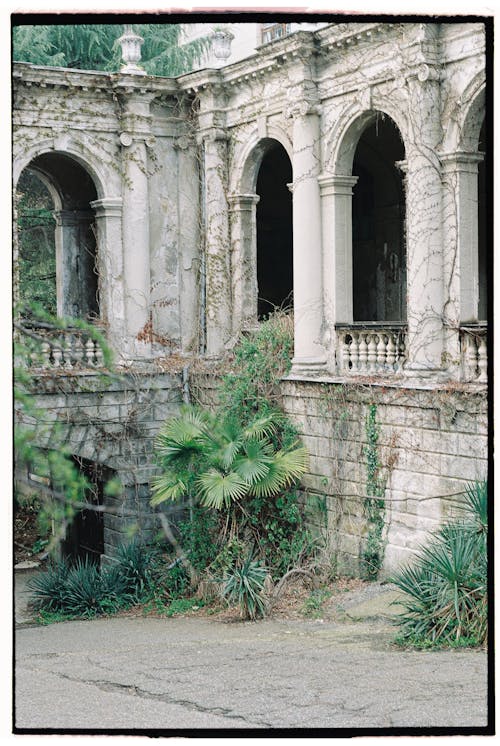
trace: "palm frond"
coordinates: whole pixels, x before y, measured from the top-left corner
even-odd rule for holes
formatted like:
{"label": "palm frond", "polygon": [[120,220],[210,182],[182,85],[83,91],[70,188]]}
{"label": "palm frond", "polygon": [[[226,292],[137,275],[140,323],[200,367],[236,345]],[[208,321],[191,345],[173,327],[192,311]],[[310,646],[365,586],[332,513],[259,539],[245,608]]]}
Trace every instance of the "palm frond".
{"label": "palm frond", "polygon": [[199,476],[196,482],[202,504],[209,508],[221,509],[223,507],[229,507],[231,502],[243,498],[249,489],[247,485],[240,475],[235,472],[230,472],[226,474],[214,468],[212,468]]}
{"label": "palm frond", "polygon": [[189,489],[186,481],[174,476],[170,474],[162,474],[152,480],[152,487],[153,496],[149,502],[154,508],[166,500],[176,501],[188,495]]}

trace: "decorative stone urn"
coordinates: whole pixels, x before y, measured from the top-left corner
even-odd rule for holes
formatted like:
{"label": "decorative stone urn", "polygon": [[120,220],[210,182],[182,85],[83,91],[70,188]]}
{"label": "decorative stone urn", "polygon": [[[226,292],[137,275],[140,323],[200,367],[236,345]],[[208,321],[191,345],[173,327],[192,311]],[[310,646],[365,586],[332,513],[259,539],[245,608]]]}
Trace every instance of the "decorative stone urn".
{"label": "decorative stone urn", "polygon": [[141,47],[144,41],[142,37],[134,33],[130,26],[126,26],[124,33],[118,40],[122,50],[122,59],[125,64],[121,67],[121,72],[126,73],[141,74],[145,73],[144,69],[137,64],[141,59]]}

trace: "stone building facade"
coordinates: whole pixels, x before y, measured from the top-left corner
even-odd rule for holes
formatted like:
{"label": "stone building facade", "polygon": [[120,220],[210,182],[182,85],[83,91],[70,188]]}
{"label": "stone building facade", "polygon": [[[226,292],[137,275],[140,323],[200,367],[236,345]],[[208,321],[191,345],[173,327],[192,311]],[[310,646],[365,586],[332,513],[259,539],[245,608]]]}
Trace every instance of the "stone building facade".
{"label": "stone building facade", "polygon": [[[366,491],[366,411],[376,406],[378,449],[386,504],[385,571],[397,565],[449,511],[467,482],[487,476],[487,195],[486,26],[482,23],[424,23],[335,23],[295,32],[262,45],[250,57],[215,68],[200,69],[175,79],[150,77],[140,72],[102,73],[14,64],[14,184],[27,168],[37,174],[54,197],[59,313],[97,316],[121,365],[142,372],[170,355],[216,360],[275,306],[294,307],[294,355],[291,373],[282,385],[287,409],[298,423],[312,459],[305,487],[326,497],[330,546],[353,571],[368,529],[362,513]],[[47,352],[42,375],[52,377],[59,363]]]}

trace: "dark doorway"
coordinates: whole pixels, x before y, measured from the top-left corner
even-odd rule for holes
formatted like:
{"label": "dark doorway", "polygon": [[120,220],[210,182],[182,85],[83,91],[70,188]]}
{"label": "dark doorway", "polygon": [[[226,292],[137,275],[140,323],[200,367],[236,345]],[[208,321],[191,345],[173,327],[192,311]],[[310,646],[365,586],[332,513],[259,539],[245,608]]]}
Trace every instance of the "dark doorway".
{"label": "dark doorway", "polygon": [[256,191],[260,198],[256,208],[257,226],[257,272],[258,294],[258,316],[261,320],[276,308],[291,308],[293,303],[293,240],[292,217],[292,195],[288,187],[292,180],[292,166],[287,153],[280,143],[274,140],[262,160],[258,175]]}
{"label": "dark doorway", "polygon": [[406,320],[406,261],[405,238],[405,199],[402,173],[395,163],[405,158],[404,147],[397,127],[389,117],[379,116],[363,133],[356,148],[353,165],[353,174],[359,178],[353,190],[352,214],[353,268],[353,320],[360,322],[401,322]]}
{"label": "dark doorway", "polygon": [[[86,560],[96,564],[100,563],[101,556],[104,552],[104,517],[102,511],[95,510],[90,507],[77,513],[68,529],[65,541],[62,544],[62,555],[72,561],[79,559]],[[104,506],[104,485],[112,478],[112,470],[88,460],[74,457],[74,461],[81,472],[87,479],[89,483],[85,498],[89,506],[100,507]]]}

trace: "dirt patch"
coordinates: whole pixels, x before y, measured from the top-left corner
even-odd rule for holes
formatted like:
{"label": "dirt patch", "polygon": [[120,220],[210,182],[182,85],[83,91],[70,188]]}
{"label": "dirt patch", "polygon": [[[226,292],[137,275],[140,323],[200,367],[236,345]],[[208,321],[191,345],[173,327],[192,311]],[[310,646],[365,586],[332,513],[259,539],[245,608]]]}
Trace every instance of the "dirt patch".
{"label": "dirt patch", "polygon": [[17,504],[14,511],[14,524],[13,528],[14,548],[14,564],[30,560],[37,559],[39,554],[44,552],[39,543],[40,538],[40,532],[37,519],[38,513],[38,509],[36,505],[31,503],[26,503],[21,505]]}

